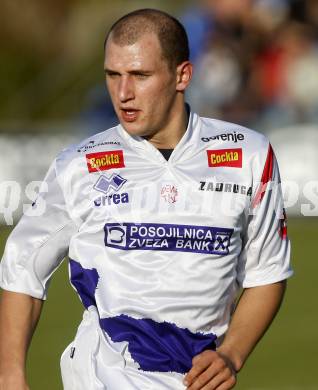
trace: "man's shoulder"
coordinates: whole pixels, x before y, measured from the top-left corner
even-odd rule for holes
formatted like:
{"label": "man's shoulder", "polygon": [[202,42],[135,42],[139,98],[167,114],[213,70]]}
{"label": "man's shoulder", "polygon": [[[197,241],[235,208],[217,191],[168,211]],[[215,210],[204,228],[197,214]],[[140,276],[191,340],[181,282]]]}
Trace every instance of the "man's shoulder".
{"label": "man's shoulder", "polygon": [[110,128],[85,139],[79,143],[73,146],[73,150],[77,153],[93,153],[96,151],[100,151],[100,149],[115,149],[122,145],[122,138],[119,131],[119,125],[114,127]]}
{"label": "man's shoulder", "polygon": [[57,161],[60,163],[68,163],[69,161],[90,153],[97,153],[103,151],[109,151],[116,150],[122,147],[123,141],[119,130],[119,126],[113,127],[95,134],[83,140],[78,143],[71,145],[61,151],[57,157]]}
{"label": "man's shoulder", "polygon": [[228,145],[235,146],[241,146],[245,149],[258,150],[261,148],[268,148],[269,141],[265,135],[259,132],[235,123],[227,122],[222,120],[211,118],[201,117],[202,124],[200,134],[200,140],[208,145],[218,141],[223,142],[225,147]]}

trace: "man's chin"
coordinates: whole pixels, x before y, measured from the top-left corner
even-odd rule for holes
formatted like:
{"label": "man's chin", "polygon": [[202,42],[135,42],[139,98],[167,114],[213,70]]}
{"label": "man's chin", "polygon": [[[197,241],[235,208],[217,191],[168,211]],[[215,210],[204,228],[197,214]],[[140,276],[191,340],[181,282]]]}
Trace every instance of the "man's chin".
{"label": "man's chin", "polygon": [[141,126],[136,123],[129,123],[122,121],[120,121],[121,125],[127,133],[131,135],[132,136],[138,136],[142,137],[147,136],[147,131],[141,127]]}

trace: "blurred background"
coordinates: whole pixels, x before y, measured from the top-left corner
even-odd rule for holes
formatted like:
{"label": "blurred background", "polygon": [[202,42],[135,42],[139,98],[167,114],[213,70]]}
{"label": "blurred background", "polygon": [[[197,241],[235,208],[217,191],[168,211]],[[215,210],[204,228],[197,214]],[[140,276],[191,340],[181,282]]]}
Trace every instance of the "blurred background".
{"label": "blurred background", "polygon": [[32,203],[37,186],[26,187],[30,182],[41,180],[51,160],[65,146],[112,126],[117,122],[104,82],[103,63],[103,45],[105,34],[112,23],[126,12],[142,7],[154,7],[170,12],[183,22],[189,35],[191,55],[195,71],[193,81],[186,99],[199,114],[235,122],[268,134],[280,163],[288,215],[318,216],[318,156],[316,152],[318,143],[317,121],[318,117],[318,0],[253,0],[149,1],[69,0],[0,0],[0,28],[1,50],[0,61],[1,83],[0,106],[0,222],[12,225],[21,215],[22,205]]}
{"label": "blurred background", "polygon": [[[318,315],[315,300],[317,296],[316,277],[318,269],[315,242],[318,231],[318,12],[318,0],[226,0],[176,1],[94,0],[0,0],[0,36],[1,44],[0,65],[1,79],[0,110],[0,230],[1,253],[7,236],[21,214],[24,204],[30,204],[34,200],[38,185],[55,155],[66,146],[111,126],[117,123],[105,86],[103,68],[103,45],[105,34],[112,23],[125,13],[138,8],[154,7],[171,13],[182,21],[189,35],[191,56],[195,69],[194,80],[186,98],[193,110],[203,115],[235,122],[267,134],[273,144],[280,166],[291,237],[294,245],[294,259],[295,276],[291,281],[285,305],[277,320],[240,375],[238,389],[261,390],[289,390],[318,389],[318,381],[315,377]],[[62,388],[59,376],[58,357],[67,343],[73,338],[82,310],[76,297],[70,288],[66,288],[66,264],[58,272],[51,289],[51,302],[45,308],[39,331],[32,345],[29,372],[32,390],[44,389],[53,390]]]}

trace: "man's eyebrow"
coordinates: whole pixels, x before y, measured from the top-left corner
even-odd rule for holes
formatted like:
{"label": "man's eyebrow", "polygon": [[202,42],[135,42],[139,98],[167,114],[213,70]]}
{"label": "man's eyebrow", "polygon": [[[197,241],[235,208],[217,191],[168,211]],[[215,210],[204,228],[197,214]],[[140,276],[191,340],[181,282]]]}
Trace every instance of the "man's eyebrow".
{"label": "man's eyebrow", "polygon": [[118,72],[117,72],[114,70],[108,68],[104,68],[104,72],[107,73],[120,73]]}
{"label": "man's eyebrow", "polygon": [[139,75],[137,74],[143,74],[148,75],[152,74],[152,72],[148,70],[138,69],[140,70],[132,70],[127,73],[132,74],[134,75],[135,74]]}
{"label": "man's eyebrow", "polygon": [[[126,72],[129,74],[133,75],[137,75],[141,74],[148,75],[152,74],[153,72],[149,70],[137,69],[139,70],[133,70]],[[104,72],[107,74],[120,74],[120,72],[113,70],[109,68],[104,68]]]}

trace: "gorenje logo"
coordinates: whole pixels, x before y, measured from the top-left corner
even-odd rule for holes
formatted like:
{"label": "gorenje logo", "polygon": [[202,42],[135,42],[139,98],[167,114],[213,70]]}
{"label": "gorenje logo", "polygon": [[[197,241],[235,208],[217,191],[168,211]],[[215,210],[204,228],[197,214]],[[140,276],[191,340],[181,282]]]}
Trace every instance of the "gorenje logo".
{"label": "gorenje logo", "polygon": [[234,131],[235,132],[229,133],[225,133],[218,135],[207,137],[203,137],[200,139],[204,142],[208,142],[214,140],[231,141],[235,143],[239,142],[237,141],[242,141],[245,139],[244,134],[240,133],[238,133]]}
{"label": "gorenje logo", "polygon": [[231,237],[234,229],[204,226],[146,223],[139,224],[133,223],[106,223],[104,228],[105,234],[105,246],[118,249],[127,250],[145,250],[174,251],[198,253],[222,255],[227,255],[229,252]]}

